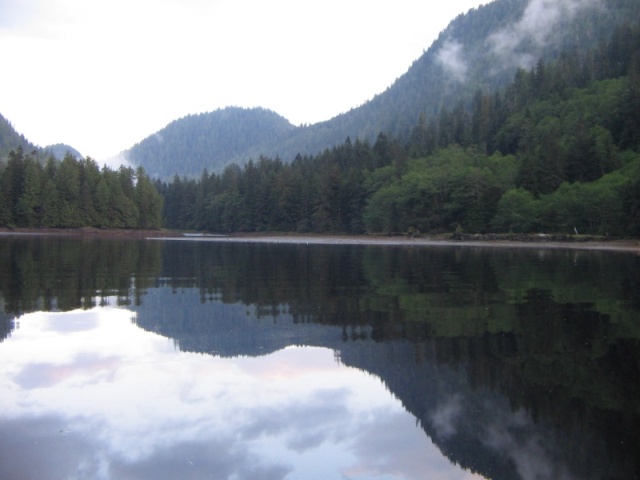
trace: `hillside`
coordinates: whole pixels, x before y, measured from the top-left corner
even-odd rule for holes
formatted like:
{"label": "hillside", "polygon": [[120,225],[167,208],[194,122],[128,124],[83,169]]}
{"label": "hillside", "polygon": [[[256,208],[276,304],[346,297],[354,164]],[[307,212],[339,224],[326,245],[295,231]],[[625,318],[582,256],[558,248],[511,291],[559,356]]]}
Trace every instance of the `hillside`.
{"label": "hillside", "polygon": [[170,183],[157,184],[165,198],[164,218],[166,227],[220,232],[255,231],[289,231],[327,233],[409,234],[454,232],[575,233],[621,237],[640,236],[640,27],[624,25],[612,30],[609,40],[579,54],[564,54],[529,70],[519,69],[511,83],[495,92],[476,92],[468,110],[463,99],[442,108],[437,117],[421,119],[405,141],[381,133],[373,144],[350,139],[315,156],[299,156],[289,163],[266,157],[187,181],[176,178]]}
{"label": "hillside", "polygon": [[262,110],[227,109],[207,114],[190,116],[174,122],[156,134],[144,140],[126,152],[132,162],[145,168],[151,175],[167,179],[176,174],[198,177],[204,168],[217,172],[230,163],[242,163],[260,156],[277,157],[288,163],[298,154],[311,155],[340,144],[348,137],[372,142],[381,131],[401,140],[406,139],[422,114],[427,120],[437,116],[441,108],[460,101],[469,104],[476,90],[491,91],[510,82],[518,68],[531,69],[540,59],[549,60],[556,58],[563,52],[585,50],[608,38],[617,25],[627,22],[631,24],[640,22],[640,4],[634,0],[563,0],[551,3],[540,0],[496,0],[489,4],[470,11],[455,18],[430,47],[394,84],[365,104],[330,120],[306,127],[294,127],[275,113]]}
{"label": "hillside", "polygon": [[31,152],[38,149],[35,145],[31,144],[25,137],[16,131],[9,121],[0,114],[0,162],[6,161],[8,153],[21,147],[23,151]]}
{"label": "hillside", "polygon": [[67,153],[79,159],[84,157],[79,151],[67,144],[57,143],[59,144],[49,145],[43,149],[47,157],[52,156],[58,160],[62,160]]}
{"label": "hillside", "polygon": [[143,140],[128,151],[127,156],[134,164],[143,166],[152,177],[169,178],[176,173],[192,176],[200,174],[204,168],[215,170],[235,161],[240,162],[251,156],[257,157],[262,153],[261,148],[270,142],[283,142],[292,131],[296,128],[284,118],[273,112],[262,108],[246,109],[230,107],[217,111],[184,117],[171,123],[155,134]]}

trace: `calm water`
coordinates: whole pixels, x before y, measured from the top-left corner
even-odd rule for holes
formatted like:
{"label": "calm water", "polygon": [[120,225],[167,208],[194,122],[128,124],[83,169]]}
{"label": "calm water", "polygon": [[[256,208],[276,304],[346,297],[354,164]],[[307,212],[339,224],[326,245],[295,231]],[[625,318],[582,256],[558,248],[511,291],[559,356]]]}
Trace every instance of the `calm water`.
{"label": "calm water", "polygon": [[31,237],[0,237],[0,438],[0,479],[561,479],[632,479],[640,476],[640,257],[627,253],[439,247],[406,247],[237,244],[208,242],[89,240]]}

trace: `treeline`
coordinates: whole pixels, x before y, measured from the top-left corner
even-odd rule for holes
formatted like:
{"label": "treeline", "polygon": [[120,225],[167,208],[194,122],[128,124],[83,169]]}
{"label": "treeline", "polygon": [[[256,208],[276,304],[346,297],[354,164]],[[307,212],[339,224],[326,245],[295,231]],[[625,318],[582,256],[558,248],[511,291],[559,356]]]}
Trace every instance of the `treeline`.
{"label": "treeline", "polygon": [[363,233],[439,232],[461,230],[468,232],[573,232],[609,235],[640,235],[640,28],[626,26],[615,31],[611,41],[585,53],[570,52],[547,64],[541,62],[530,71],[518,70],[511,85],[495,93],[477,92],[470,106],[463,103],[442,111],[429,123],[422,117],[405,142],[380,133],[373,146],[365,141],[347,139],[344,144],[315,156],[298,156],[291,164],[263,157],[242,167],[232,165],[219,174],[204,172],[198,181],[175,177],[172,182],[156,184],[165,197],[164,219],[167,227],[221,232],[242,231],[277,231]]}
{"label": "treeline", "polygon": [[160,228],[162,223],[162,198],[149,178],[140,167],[137,171],[125,166],[116,171],[105,166],[101,169],[95,161],[89,158],[79,159],[69,154],[60,162],[51,157],[44,165],[34,156],[26,154],[19,147],[9,153],[6,164],[0,163],[0,226],[11,227],[50,227],[69,228],[86,227],[109,228]]}

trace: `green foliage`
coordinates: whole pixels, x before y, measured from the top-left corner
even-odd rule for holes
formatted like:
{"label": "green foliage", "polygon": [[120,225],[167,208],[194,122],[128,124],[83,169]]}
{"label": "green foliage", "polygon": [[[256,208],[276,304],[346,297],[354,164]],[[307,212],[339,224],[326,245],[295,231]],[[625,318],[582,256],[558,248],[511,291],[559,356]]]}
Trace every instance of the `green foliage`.
{"label": "green foliage", "polygon": [[582,233],[618,236],[637,236],[638,219],[637,200],[637,192],[640,187],[640,156],[636,156],[622,168],[606,175],[594,182],[563,183],[555,192],[537,199],[528,191],[521,188],[509,190],[501,198],[495,215],[490,223],[496,231],[529,232],[545,232]]}
{"label": "green foliage", "polygon": [[539,211],[538,203],[532,194],[528,191],[521,188],[509,190],[503,194],[497,206],[495,214],[491,222],[492,229],[498,232],[510,232],[519,233],[535,231],[538,227],[540,214]]}
{"label": "green foliage", "polygon": [[160,228],[163,199],[142,169],[135,172],[130,168],[121,167],[117,172],[104,167],[101,171],[96,162],[89,158],[80,160],[68,153],[59,164],[51,157],[44,166],[36,159],[19,149],[9,153],[6,166],[0,165],[0,226],[77,228],[89,226],[103,228]]}
{"label": "green foliage", "polygon": [[508,178],[513,176],[516,170],[515,158],[494,154],[491,158],[472,150],[467,150],[455,145],[439,150],[433,156],[409,161],[407,173],[378,189],[372,194],[364,214],[365,225],[368,231],[374,233],[395,233],[412,231],[416,229],[422,232],[441,231],[453,231],[458,224],[466,231],[480,232],[485,230],[489,219],[493,216],[499,196],[510,186]]}
{"label": "green foliage", "polygon": [[617,236],[633,234],[626,220],[628,211],[624,204],[625,193],[640,185],[640,178],[638,174],[640,163],[640,156],[633,163],[620,170],[606,175],[597,181],[586,183],[578,182],[571,184],[564,182],[557,191],[550,195],[542,198],[540,202],[544,214],[543,228],[550,230],[558,230],[571,233],[575,232]]}

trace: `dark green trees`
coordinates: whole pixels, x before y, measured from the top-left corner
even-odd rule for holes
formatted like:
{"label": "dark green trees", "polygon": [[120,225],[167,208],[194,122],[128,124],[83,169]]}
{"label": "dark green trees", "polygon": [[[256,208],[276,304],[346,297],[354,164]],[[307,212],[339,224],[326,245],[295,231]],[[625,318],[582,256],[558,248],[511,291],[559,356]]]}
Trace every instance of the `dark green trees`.
{"label": "dark green trees", "polygon": [[49,227],[72,228],[89,226],[103,228],[161,228],[162,198],[142,169],[135,172],[130,168],[122,167],[116,172],[106,167],[100,169],[95,161],[89,158],[79,160],[68,154],[60,163],[50,158],[44,166],[36,159],[18,148],[10,153],[6,165],[0,164],[0,226],[31,227]]}

